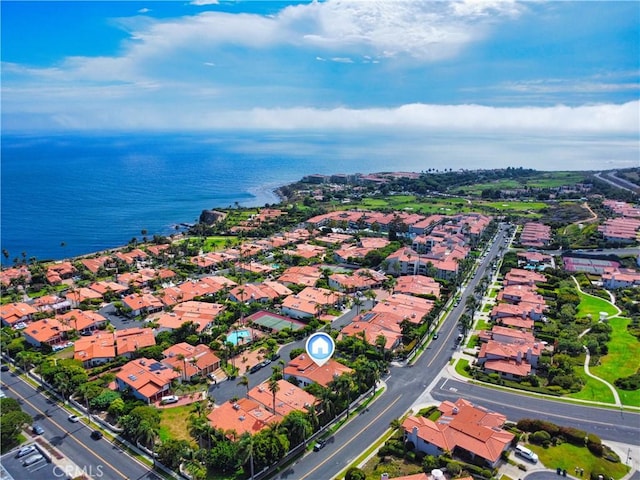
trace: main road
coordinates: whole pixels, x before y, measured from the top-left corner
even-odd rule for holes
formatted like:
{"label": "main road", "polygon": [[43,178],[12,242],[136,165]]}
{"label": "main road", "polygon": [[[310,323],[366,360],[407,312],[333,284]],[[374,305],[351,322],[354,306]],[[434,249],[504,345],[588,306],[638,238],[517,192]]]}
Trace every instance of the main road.
{"label": "main road", "polygon": [[335,478],[371,445],[384,435],[392,421],[401,417],[419,401],[452,400],[463,397],[504,414],[513,421],[526,417],[544,418],[564,425],[568,425],[597,434],[604,440],[627,443],[637,446],[640,435],[640,414],[557,402],[548,399],[520,395],[511,392],[469,384],[449,378],[446,369],[456,348],[457,322],[465,307],[465,301],[483,276],[505,242],[506,231],[501,229],[494,240],[487,255],[464,290],[458,306],[453,309],[440,327],[438,340],[432,341],[420,358],[410,367],[391,366],[389,377],[385,377],[386,390],[381,398],[369,406],[368,411],[355,417],[329,439],[324,449],[306,455],[272,478],[284,480],[326,480]]}
{"label": "main road", "polygon": [[90,437],[92,429],[83,422],[73,423],[68,420],[69,413],[55,401],[49,399],[19,376],[3,371],[2,382],[6,387],[3,391],[10,397],[17,399],[21,404],[23,410],[34,418],[34,422],[42,426],[44,430],[43,436],[58,450],[77,465],[78,469],[93,477],[111,480],[162,480],[150,468],[126,454],[116,445],[105,439],[95,440]]}

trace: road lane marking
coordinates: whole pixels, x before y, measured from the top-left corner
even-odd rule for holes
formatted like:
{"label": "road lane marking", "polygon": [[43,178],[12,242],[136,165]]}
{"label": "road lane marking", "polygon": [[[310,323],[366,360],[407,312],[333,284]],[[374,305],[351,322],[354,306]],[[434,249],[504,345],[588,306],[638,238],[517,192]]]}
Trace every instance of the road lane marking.
{"label": "road lane marking", "polygon": [[401,398],[403,394],[399,394],[397,398],[391,402],[388,406],[366,425],[353,436],[350,440],[345,443],[326,459],[320,463],[315,467],[307,474],[300,478],[299,480],[303,480],[307,478],[318,469],[329,461],[340,452],[365,430],[371,426],[385,413]]}
{"label": "road lane marking", "polygon": [[[114,467],[102,457],[79,440],[74,437],[66,428],[64,428],[57,422],[52,418],[48,416],[46,412],[37,407],[32,403],[24,397],[14,390],[14,393],[19,396],[22,400],[24,402],[31,406],[35,411],[40,413],[46,417],[47,417],[49,421],[55,425],[66,434],[65,436],[73,440],[86,450],[103,462],[107,466],[119,474],[123,479],[127,480],[129,477]],[[33,388],[29,383],[21,379],[25,384],[32,388]],[[47,439],[47,443],[51,444],[50,443]],[[115,445],[111,442],[108,442],[113,445]],[[52,445],[53,447],[58,448],[58,447]]]}

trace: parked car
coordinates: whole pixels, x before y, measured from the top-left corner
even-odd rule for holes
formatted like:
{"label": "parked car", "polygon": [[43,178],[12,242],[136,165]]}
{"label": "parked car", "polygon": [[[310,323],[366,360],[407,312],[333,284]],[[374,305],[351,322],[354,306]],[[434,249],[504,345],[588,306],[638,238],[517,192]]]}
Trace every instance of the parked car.
{"label": "parked car", "polygon": [[432,338],[433,340],[437,340],[439,335],[437,334],[439,333],[435,333]]}
{"label": "parked car", "polygon": [[103,437],[103,433],[101,431],[97,430],[93,430],[90,435],[92,439],[97,440],[101,439]]}
{"label": "parked car", "polygon": [[259,363],[251,367],[249,371],[250,373],[254,373],[258,371],[263,367],[262,363]]}
{"label": "parked car", "polygon": [[28,457],[22,462],[24,466],[29,466],[43,459],[44,458],[42,454],[38,453],[32,455]]}
{"label": "parked car", "polygon": [[80,417],[74,414],[72,414],[68,416],[68,420],[73,423],[75,423],[79,422],[80,418]]}
{"label": "parked car", "polygon": [[9,371],[10,369],[8,365],[6,364],[2,364],[0,367],[0,371],[5,372]]}
{"label": "parked car", "polygon": [[38,424],[33,424],[32,429],[33,433],[40,435],[44,433],[44,429]]}
{"label": "parked car", "polygon": [[175,395],[170,395],[168,396],[163,396],[161,399],[161,404],[169,404],[176,403],[179,401],[179,397]]}
{"label": "parked car", "polygon": [[532,462],[533,463],[537,463],[538,461],[538,457],[536,453],[535,453],[531,450],[521,445],[517,445],[515,448],[515,453],[520,456]]}
{"label": "parked car", "polygon": [[37,452],[37,447],[33,444],[22,447],[22,448],[19,449],[16,455],[16,458],[20,458],[32,453]]}
{"label": "parked car", "polygon": [[324,440],[318,440],[315,444],[313,448],[313,450],[317,452],[318,451],[322,449],[326,445],[326,441]]}

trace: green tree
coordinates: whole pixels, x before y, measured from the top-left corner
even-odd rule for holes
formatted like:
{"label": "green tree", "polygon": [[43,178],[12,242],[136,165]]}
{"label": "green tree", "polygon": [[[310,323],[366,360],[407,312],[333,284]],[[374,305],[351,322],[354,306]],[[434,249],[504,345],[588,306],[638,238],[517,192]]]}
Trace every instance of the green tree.
{"label": "green tree", "polygon": [[280,424],[280,428],[284,431],[291,445],[295,446],[301,443],[306,443],[306,439],[310,436],[313,431],[313,429],[308,417],[304,412],[298,410],[294,410],[284,417],[284,418]]}
{"label": "green tree", "polygon": [[366,480],[366,476],[365,472],[360,469],[356,467],[352,467],[347,470],[347,471],[345,475],[345,480]]}
{"label": "green tree", "polygon": [[173,470],[177,469],[182,461],[190,451],[189,443],[185,440],[169,439],[159,446],[157,450],[158,461],[167,467]]}

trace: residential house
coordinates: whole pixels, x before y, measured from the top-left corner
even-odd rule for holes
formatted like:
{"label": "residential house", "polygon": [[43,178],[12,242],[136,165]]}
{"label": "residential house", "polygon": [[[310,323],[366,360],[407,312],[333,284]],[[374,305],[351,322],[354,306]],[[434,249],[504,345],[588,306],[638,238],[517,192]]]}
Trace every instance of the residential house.
{"label": "residential house", "polygon": [[48,282],[53,285],[57,285],[61,283],[65,280],[71,279],[77,271],[71,262],[66,261],[64,262],[57,262],[47,267],[46,276]]}
{"label": "residential house", "polygon": [[81,334],[87,334],[97,329],[106,327],[107,319],[102,315],[96,311],[73,309],[65,313],[56,315],[56,317],[60,322]]}
{"label": "residential house", "polygon": [[117,355],[131,358],[138,349],[155,345],[156,341],[153,332],[150,328],[142,328],[135,327],[127,329],[117,330],[115,332],[116,351]]}
{"label": "residential house", "polygon": [[401,344],[402,338],[402,323],[404,316],[388,312],[378,312],[370,311],[359,315],[349,324],[342,328],[341,335],[353,336],[365,339],[367,343],[374,345],[378,345],[378,337],[384,337],[384,350],[392,350],[396,348]]}
{"label": "residential house", "polygon": [[111,332],[99,332],[89,336],[83,336],[76,340],[74,344],[74,359],[81,361],[85,368],[91,368],[108,362],[112,360],[116,357],[116,341],[115,334]]}
{"label": "residential house", "polygon": [[350,274],[339,273],[335,273],[329,276],[329,287],[334,288],[342,292],[349,293],[353,293],[357,291],[363,291],[381,287],[387,278],[386,275],[380,273],[374,270],[366,268],[361,268]]}
{"label": "residential house", "polygon": [[90,288],[84,287],[80,287],[68,291],[64,296],[70,303],[73,308],[79,308],[83,302],[99,301],[102,299],[102,295],[96,291]]}
{"label": "residential house", "polygon": [[133,293],[122,298],[123,304],[131,310],[131,316],[135,317],[138,316],[145,316],[157,312],[162,311],[164,305],[161,300],[149,293]]}
{"label": "residential house", "polygon": [[29,322],[33,319],[33,315],[39,311],[29,304],[22,302],[15,302],[2,305],[0,307],[0,319],[3,326],[17,327],[20,324],[25,324]]}
{"label": "residential house", "polygon": [[223,304],[194,301],[187,301],[176,305],[171,312],[164,312],[153,320],[158,326],[155,334],[165,331],[171,331],[180,328],[184,323],[191,322],[195,325],[198,332],[200,333],[214,325],[217,317],[227,309]]}
{"label": "residential house", "polygon": [[206,416],[213,427],[234,436],[232,439],[237,440],[243,433],[255,434],[266,427],[270,424],[281,420],[280,415],[275,415],[264,407],[262,404],[254,400],[246,398],[242,398],[232,403],[226,402],[215,408]]}
{"label": "residential house", "polygon": [[454,456],[461,454],[485,462],[488,467],[497,467],[503,453],[509,449],[515,436],[502,428],[506,420],[506,416],[494,412],[463,399],[459,399],[454,403],[447,401],[440,404],[439,409],[441,415],[436,421],[420,416],[410,416],[405,419],[402,425],[404,431],[405,441],[410,441],[415,446],[415,450],[429,455],[438,456],[450,451]]}
{"label": "residential house", "polygon": [[171,384],[174,380],[178,379],[180,375],[171,368],[156,360],[145,358],[133,360],[124,365],[120,371],[116,373],[116,383],[118,390],[122,391],[129,390],[132,395],[148,403],[150,403],[160,400],[160,398],[171,390]]}
{"label": "residential house", "polygon": [[269,388],[268,382],[264,382],[256,386],[247,392],[247,397],[260,403],[268,410],[283,417],[293,411],[301,411],[306,413],[313,405],[317,405],[318,399],[301,388],[283,379],[277,381],[278,389],[275,393],[275,413],[273,409],[273,394]]}
{"label": "residential house", "polygon": [[640,272],[630,269],[607,269],[602,275],[602,283],[604,288],[611,290],[619,288],[626,288],[640,285]]}
{"label": "residential house", "polygon": [[220,367],[220,360],[208,346],[203,344],[199,344],[194,346],[184,342],[168,347],[163,352],[164,358],[162,363],[179,372],[182,381],[190,381],[194,375],[204,376],[216,370]]}
{"label": "residential house", "polygon": [[25,339],[28,343],[36,347],[39,347],[44,344],[52,346],[61,342],[67,338],[67,332],[71,330],[71,328],[55,318],[46,318],[41,320],[29,323],[23,331]]}
{"label": "residential house", "polygon": [[397,278],[393,291],[394,293],[398,293],[415,296],[433,296],[439,299],[440,295],[440,283],[435,280],[434,278],[423,275],[405,275]]}
{"label": "residential house", "polygon": [[284,379],[295,378],[301,387],[307,386],[313,383],[317,383],[325,387],[336,378],[344,373],[352,373],[352,369],[332,359],[328,360],[324,365],[318,366],[308,355],[303,353],[289,362],[284,369]]}

